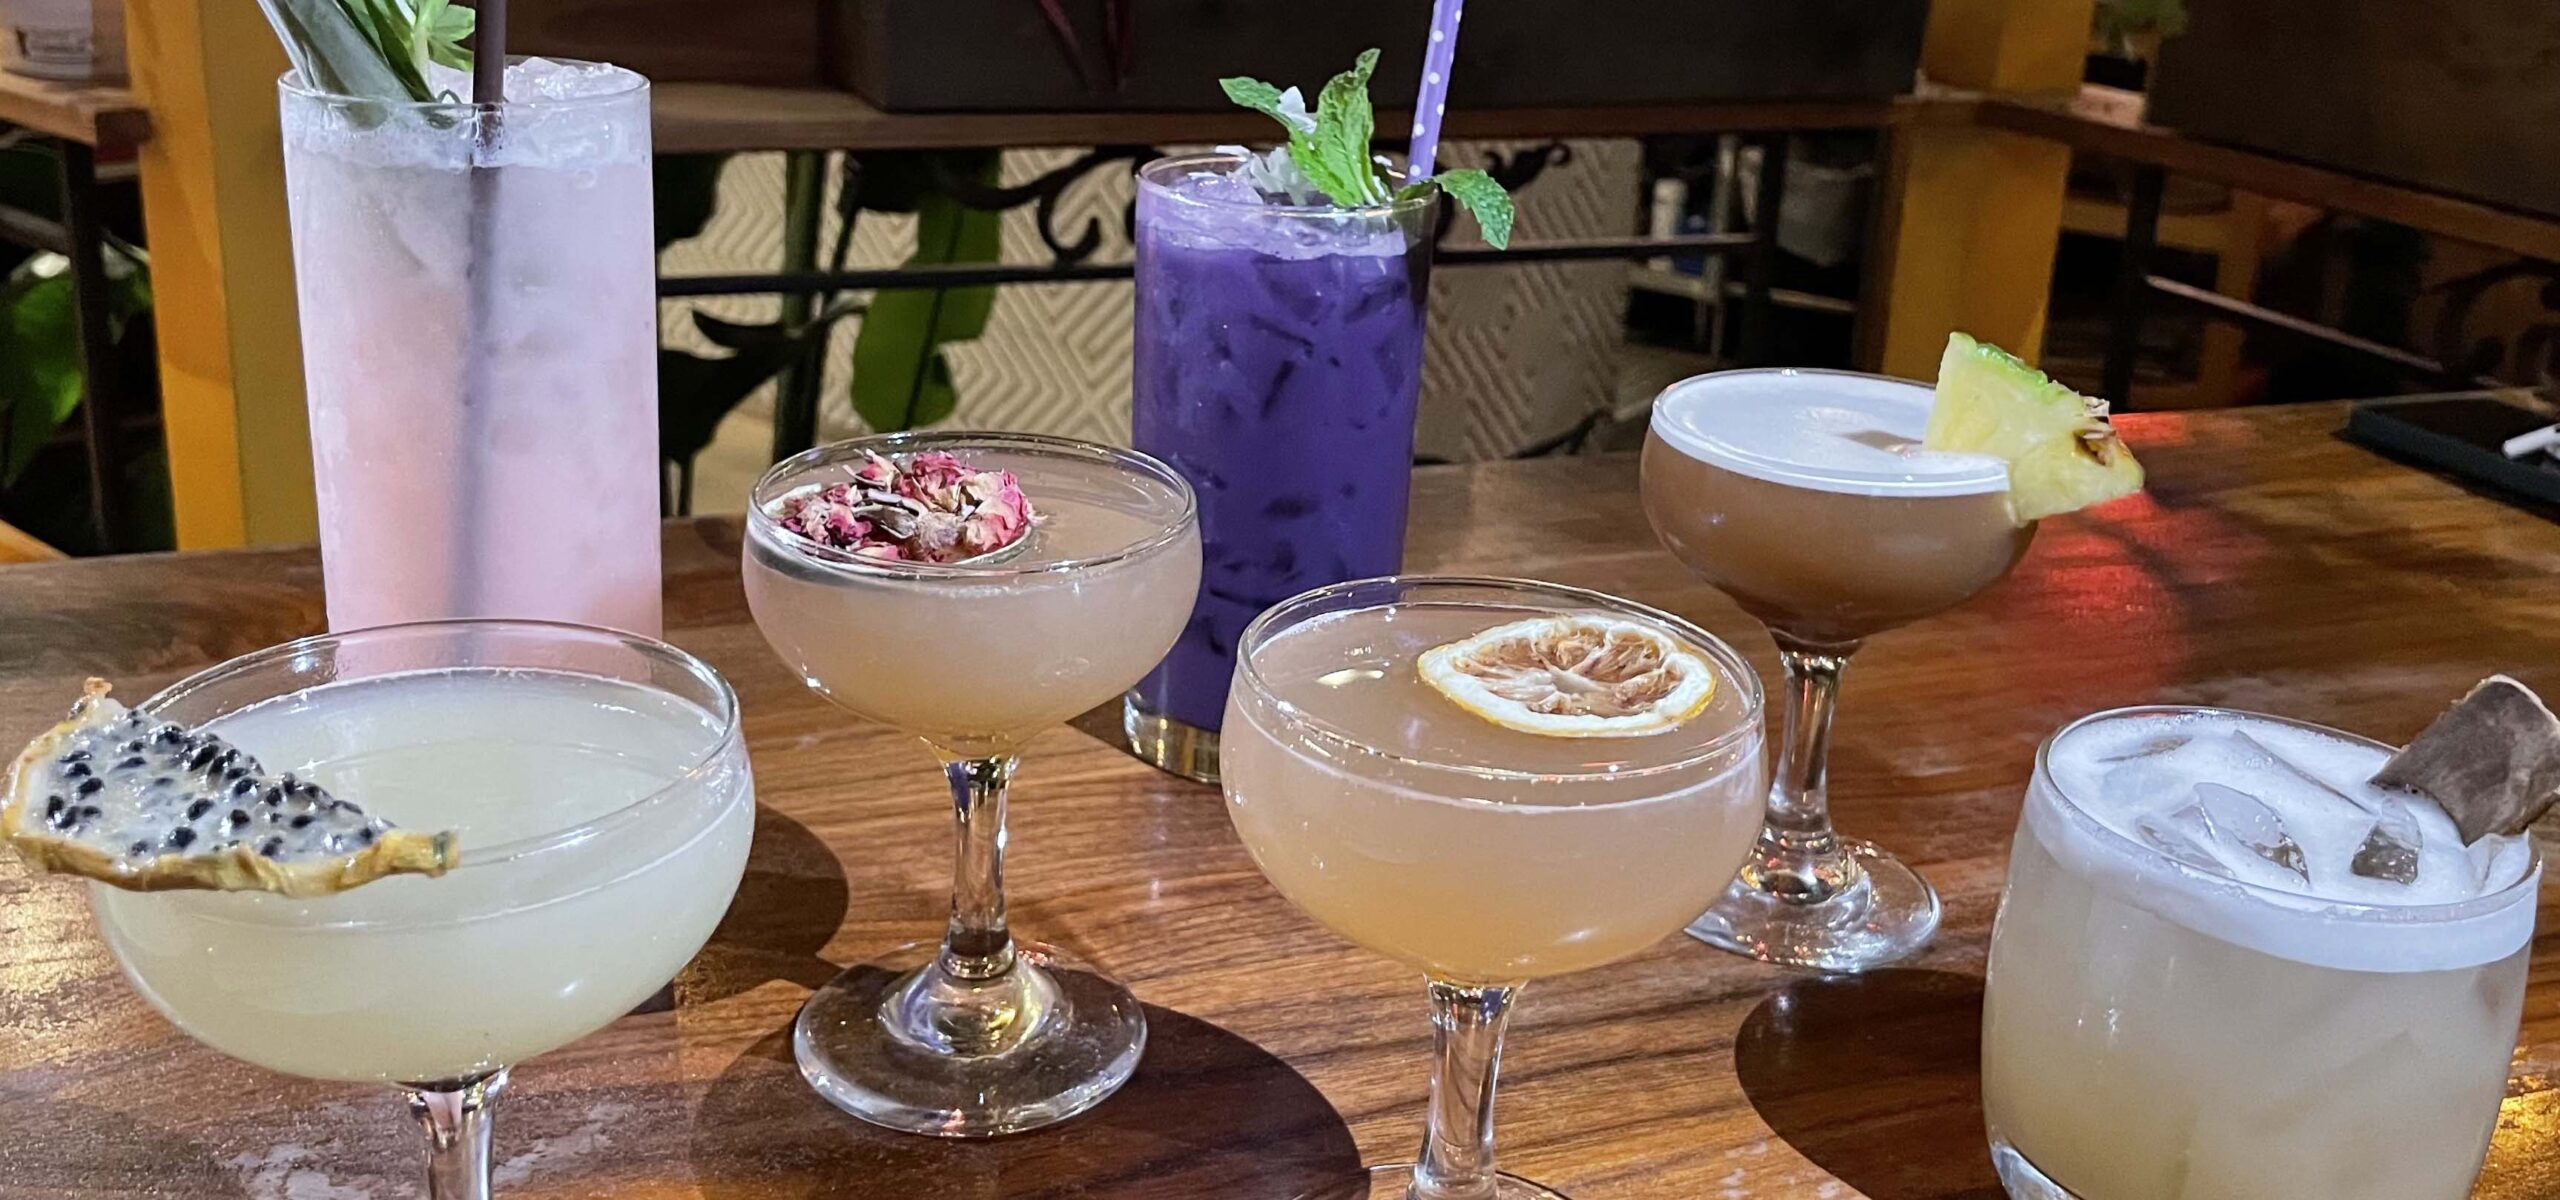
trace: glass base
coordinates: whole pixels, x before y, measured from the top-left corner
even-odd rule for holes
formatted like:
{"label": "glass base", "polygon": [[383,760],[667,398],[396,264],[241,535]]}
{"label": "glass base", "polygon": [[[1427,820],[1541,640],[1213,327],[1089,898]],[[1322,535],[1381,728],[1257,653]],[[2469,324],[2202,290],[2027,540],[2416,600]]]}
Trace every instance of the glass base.
{"label": "glass base", "polygon": [[1204,730],[1150,709],[1134,691],[1124,697],[1122,722],[1127,748],[1135,757],[1163,771],[1215,787],[1219,782],[1219,735],[1216,731]]}
{"label": "glass base", "polygon": [[[1397,1164],[1371,1168],[1359,1176],[1347,1177],[1338,1184],[1322,1187],[1300,1194],[1297,1200],[1417,1200],[1412,1188],[1415,1164]],[[1510,1174],[1499,1174],[1494,1191],[1450,1200],[1571,1200],[1562,1193]]]}
{"label": "glass base", "polygon": [[1884,965],[1914,954],[1931,939],[1941,920],[1941,903],[1933,887],[1914,870],[1869,842],[1843,838],[1838,843],[1859,875],[1852,884],[1819,901],[1794,900],[1757,882],[1749,866],[1709,911],[1687,927],[1689,935],[1716,947],[1766,961],[1848,974]]}
{"label": "glass base", "polygon": [[2080,1200],[2077,1196],[2049,1178],[2011,1145],[1995,1134],[1990,1143],[1995,1170],[2004,1190],[2012,1200]]}
{"label": "glass base", "polygon": [[969,982],[939,970],[940,943],[914,943],[840,975],[811,995],[794,1024],[793,1049],[804,1080],[833,1105],[876,1126],[941,1137],[986,1137],[1041,1128],[1080,1114],[1116,1092],[1136,1070],[1147,1036],[1141,1005],[1124,987],[1062,950],[1035,943],[1016,943],[1014,967],[994,979]]}

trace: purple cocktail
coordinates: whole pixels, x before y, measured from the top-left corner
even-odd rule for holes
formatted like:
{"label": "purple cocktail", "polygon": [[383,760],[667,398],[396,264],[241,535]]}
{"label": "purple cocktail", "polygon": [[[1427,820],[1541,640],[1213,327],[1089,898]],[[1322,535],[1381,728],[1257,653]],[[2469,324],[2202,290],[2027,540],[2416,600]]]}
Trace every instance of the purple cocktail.
{"label": "purple cocktail", "polygon": [[1197,493],[1205,553],[1200,597],[1179,643],[1129,697],[1126,721],[1133,749],[1165,769],[1213,780],[1216,740],[1241,632],[1263,609],[1300,592],[1342,580],[1395,573],[1401,567],[1423,337],[1432,195],[1364,207],[1274,203],[1238,174],[1248,160],[1230,154],[1158,160],[1139,171],[1133,421],[1135,446],[1175,466]]}

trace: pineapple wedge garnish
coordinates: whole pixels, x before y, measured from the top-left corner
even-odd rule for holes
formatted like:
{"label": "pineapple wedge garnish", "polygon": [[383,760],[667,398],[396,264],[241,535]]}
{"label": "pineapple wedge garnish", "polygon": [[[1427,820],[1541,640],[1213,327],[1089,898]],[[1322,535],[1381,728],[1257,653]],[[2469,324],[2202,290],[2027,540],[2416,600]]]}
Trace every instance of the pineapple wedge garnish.
{"label": "pineapple wedge garnish", "polygon": [[1923,444],[1926,449],[1993,455],[2008,462],[2011,517],[2021,524],[2132,494],[2142,488],[2144,472],[2107,420],[2107,402],[2078,394],[2003,350],[1955,332],[1944,355]]}

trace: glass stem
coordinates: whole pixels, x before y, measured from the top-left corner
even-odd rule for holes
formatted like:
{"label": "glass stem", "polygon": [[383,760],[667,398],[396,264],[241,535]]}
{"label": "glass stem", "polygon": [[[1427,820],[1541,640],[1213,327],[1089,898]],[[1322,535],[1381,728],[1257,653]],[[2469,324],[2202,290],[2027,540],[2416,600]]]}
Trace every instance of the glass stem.
{"label": "glass stem", "polygon": [[1777,644],[1787,684],[1781,748],[1765,823],[1753,861],[1744,868],[1751,881],[1785,899],[1816,904],[1858,883],[1860,871],[1855,859],[1844,851],[1833,829],[1827,803],[1828,746],[1841,674],[1858,644],[1816,646],[1778,637]]}
{"label": "glass stem", "polygon": [[1007,787],[1019,760],[1009,757],[956,760],[944,766],[952,794],[955,821],[954,886],[951,915],[941,958],[942,971],[960,980],[985,980],[1004,975],[1013,965],[1014,953],[1007,926],[1003,885]]}
{"label": "glass stem", "polygon": [[427,1191],[430,1200],[491,1200],[492,1132],[494,1103],[507,1081],[505,1068],[463,1080],[403,1086],[409,1110],[427,1134],[430,1150]]}
{"label": "glass stem", "polygon": [[1411,1187],[1411,1200],[1493,1200],[1497,1193],[1493,1108],[1503,1036],[1517,986],[1466,986],[1434,980],[1429,984],[1434,1030],[1434,1056],[1427,1132]]}

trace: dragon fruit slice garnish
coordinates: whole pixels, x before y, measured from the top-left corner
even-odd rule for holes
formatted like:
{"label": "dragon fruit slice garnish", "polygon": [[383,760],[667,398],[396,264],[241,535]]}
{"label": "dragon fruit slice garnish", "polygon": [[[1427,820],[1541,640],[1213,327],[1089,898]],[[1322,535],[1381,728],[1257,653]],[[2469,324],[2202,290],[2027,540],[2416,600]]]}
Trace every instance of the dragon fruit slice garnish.
{"label": "dragon fruit slice garnish", "polygon": [[1010,471],[976,469],[949,452],[934,451],[894,457],[868,452],[852,481],[804,486],[771,501],[766,511],[781,528],[815,545],[869,559],[944,564],[980,559],[1018,545],[1042,518],[1023,495],[1018,478]]}
{"label": "dragon fruit slice garnish", "polygon": [[440,875],[458,863],[454,834],[402,830],[290,772],[271,776],[255,758],[210,732],[191,729],[123,706],[108,695],[109,684],[92,678],[67,719],[32,742],[11,767],[6,798],[0,800],[0,834],[34,870],[83,876],[130,890],[196,889],[274,892],[301,898],[328,895],[393,874]]}

